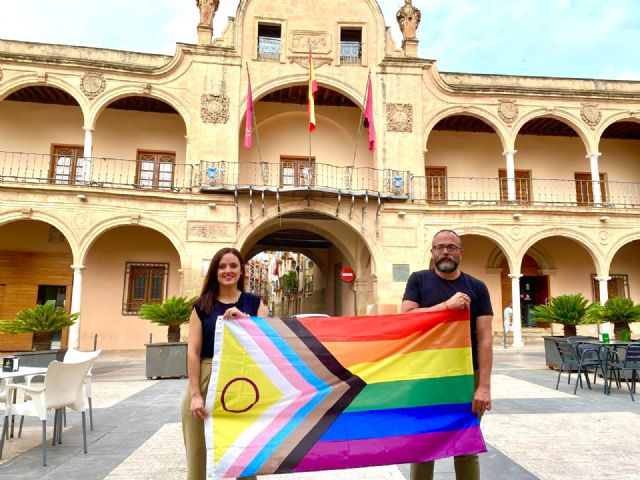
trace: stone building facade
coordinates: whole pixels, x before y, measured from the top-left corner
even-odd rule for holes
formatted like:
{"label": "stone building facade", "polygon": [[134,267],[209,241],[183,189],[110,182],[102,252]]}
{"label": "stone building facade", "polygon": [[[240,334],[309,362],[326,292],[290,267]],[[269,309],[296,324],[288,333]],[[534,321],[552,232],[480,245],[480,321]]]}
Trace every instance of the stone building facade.
{"label": "stone building facade", "polygon": [[[465,250],[463,269],[487,282],[493,298],[496,331],[501,330],[501,309],[514,297],[516,314],[557,294],[580,292],[590,299],[604,300],[611,294],[640,298],[640,82],[439,73],[436,61],[416,57],[418,38],[405,38],[398,48],[375,0],[337,0],[327,3],[241,0],[222,37],[212,40],[208,25],[198,25],[199,44],[178,44],[173,56],[0,40],[0,317],[7,318],[40,299],[56,297],[81,318],[77,326],[63,333],[62,343],[90,349],[97,334],[99,346],[106,349],[141,348],[151,333],[157,338],[165,333],[135,315],[140,302],[199,292],[206,263],[220,246],[234,245],[249,257],[288,238],[290,251],[304,253],[324,275],[324,313],[335,315],[397,312],[408,272],[429,267],[431,236],[444,227],[461,233]],[[319,90],[316,96],[317,131],[308,134],[306,96],[311,48]],[[376,150],[367,149],[367,124],[359,130],[369,72],[372,77]],[[256,114],[253,147],[244,148],[249,66]],[[30,338],[0,336],[0,350],[30,348]],[[354,284],[341,284],[337,273],[348,265],[357,273]]]}

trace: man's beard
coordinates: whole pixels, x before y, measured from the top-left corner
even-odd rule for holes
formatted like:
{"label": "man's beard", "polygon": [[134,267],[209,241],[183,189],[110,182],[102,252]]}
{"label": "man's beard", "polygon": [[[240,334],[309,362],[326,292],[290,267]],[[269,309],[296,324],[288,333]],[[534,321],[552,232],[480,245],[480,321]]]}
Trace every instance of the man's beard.
{"label": "man's beard", "polygon": [[455,271],[460,263],[456,259],[452,258],[443,258],[438,260],[435,264],[437,270],[443,273],[450,273]]}

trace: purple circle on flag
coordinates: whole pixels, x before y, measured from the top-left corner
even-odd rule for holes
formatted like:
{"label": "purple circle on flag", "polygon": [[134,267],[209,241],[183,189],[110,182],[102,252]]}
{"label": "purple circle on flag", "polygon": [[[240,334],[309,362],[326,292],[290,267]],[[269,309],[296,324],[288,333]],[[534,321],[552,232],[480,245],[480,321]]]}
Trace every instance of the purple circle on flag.
{"label": "purple circle on flag", "polygon": [[[237,377],[228,382],[223,389],[221,395],[221,400],[222,408],[226,411],[232,413],[243,413],[248,411],[254,406],[258,403],[260,397],[258,388],[256,384],[251,380],[245,377]],[[255,400],[246,407],[242,409],[237,410],[228,408],[225,400],[225,396],[230,386],[237,382],[245,382],[249,384],[253,389],[255,394]]]}

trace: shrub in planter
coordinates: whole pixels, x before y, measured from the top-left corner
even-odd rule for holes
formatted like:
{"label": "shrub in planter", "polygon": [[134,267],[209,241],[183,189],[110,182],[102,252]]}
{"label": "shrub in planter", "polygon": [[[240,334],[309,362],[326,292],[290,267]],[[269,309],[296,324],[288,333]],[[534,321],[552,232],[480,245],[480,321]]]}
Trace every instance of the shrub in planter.
{"label": "shrub in planter", "polygon": [[640,304],[634,304],[632,299],[617,297],[612,297],[607,300],[604,305],[595,304],[593,316],[600,322],[609,322],[614,324],[614,334],[616,339],[621,340],[630,337],[630,329],[629,322],[640,322]]}
{"label": "shrub in planter", "polygon": [[189,320],[196,297],[189,299],[183,296],[172,296],[164,301],[162,304],[143,304],[140,309],[139,314],[140,318],[168,327],[168,342],[180,342],[180,335],[181,325]]}
{"label": "shrub in planter", "polygon": [[73,325],[77,319],[79,315],[78,313],[70,314],[60,307],[56,307],[54,299],[41,305],[37,305],[33,308],[25,309],[18,312],[14,320],[4,320],[0,321],[0,331],[10,334],[27,333],[33,333],[33,350],[37,351],[50,350],[52,343],[53,333]]}
{"label": "shrub in planter", "polygon": [[564,337],[576,336],[576,327],[580,324],[593,323],[594,320],[592,315],[593,307],[589,305],[588,300],[580,294],[574,294],[570,295],[562,295],[551,298],[549,304],[536,306],[532,312],[532,316],[536,321],[558,323],[564,325]]}

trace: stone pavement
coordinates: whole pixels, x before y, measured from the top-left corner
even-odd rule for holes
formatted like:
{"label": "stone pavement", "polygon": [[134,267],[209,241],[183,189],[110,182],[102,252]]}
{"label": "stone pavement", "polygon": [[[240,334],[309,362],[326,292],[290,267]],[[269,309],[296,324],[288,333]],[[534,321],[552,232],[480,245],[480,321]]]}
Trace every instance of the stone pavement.
{"label": "stone pavement", "polygon": [[[640,443],[636,439],[640,426],[640,401],[632,403],[625,386],[619,390],[614,388],[610,397],[603,395],[601,378],[592,391],[581,389],[575,397],[564,375],[559,392],[554,390],[557,373],[544,367],[544,354],[540,346],[525,350],[503,350],[496,346],[493,385],[494,409],[483,418],[482,427],[489,451],[481,456],[482,477],[487,480],[563,479],[640,479]],[[153,381],[144,379],[144,351],[131,352],[104,352],[94,367],[94,408],[95,430],[88,433],[88,454],[83,454],[79,415],[70,411],[62,445],[48,448],[48,467],[41,467],[40,432],[38,420],[26,418],[23,438],[5,441],[5,451],[0,462],[0,480],[45,479],[176,480],[185,478],[186,472],[178,408],[187,383],[184,379]],[[266,477],[260,480],[408,480],[408,465]],[[448,480],[455,479],[452,459],[436,462],[436,479]]]}

